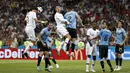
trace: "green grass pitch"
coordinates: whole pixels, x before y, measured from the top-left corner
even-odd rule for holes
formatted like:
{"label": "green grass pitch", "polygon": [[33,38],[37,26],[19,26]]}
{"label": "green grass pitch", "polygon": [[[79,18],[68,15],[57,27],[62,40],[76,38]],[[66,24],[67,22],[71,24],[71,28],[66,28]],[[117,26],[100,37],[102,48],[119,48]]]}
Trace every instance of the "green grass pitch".
{"label": "green grass pitch", "polygon": [[[41,65],[41,71],[39,72],[36,70],[36,65],[37,61],[35,60],[0,60],[0,73],[49,73],[49,72],[44,71],[44,61],[42,61],[40,67]],[[62,61],[64,60],[59,60],[58,62],[60,66],[60,68],[58,69],[56,69],[54,64],[51,62],[54,68],[50,70],[52,70],[52,71],[51,73],[87,73],[85,72],[86,66],[85,68],[86,64],[86,63],[85,59],[84,61],[82,61],[78,60],[80,61],[70,60],[72,61],[68,60],[66,60]],[[120,71],[112,72],[115,73],[130,73],[130,62],[128,61],[123,61],[123,65],[122,68],[124,68]],[[102,73],[101,71],[101,67],[99,61],[97,61],[95,67],[96,73]],[[105,65],[106,73],[110,73],[109,70],[109,68],[106,62],[105,61]],[[115,62],[113,61],[111,61],[114,68],[115,68]],[[93,72],[88,72],[91,73]]]}

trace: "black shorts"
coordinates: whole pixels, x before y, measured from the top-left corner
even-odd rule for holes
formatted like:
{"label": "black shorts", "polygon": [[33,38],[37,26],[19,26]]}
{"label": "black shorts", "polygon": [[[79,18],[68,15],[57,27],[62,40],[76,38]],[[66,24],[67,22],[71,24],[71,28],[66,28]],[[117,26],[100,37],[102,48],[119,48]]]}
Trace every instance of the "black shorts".
{"label": "black shorts", "polygon": [[108,56],[108,45],[99,45],[99,55],[100,59],[105,58],[103,57],[107,58]]}
{"label": "black shorts", "polygon": [[115,52],[118,53],[122,54],[123,52],[124,54],[124,45],[120,46],[119,44],[116,44]]}
{"label": "black shorts", "polygon": [[[37,44],[38,49],[41,53],[41,51],[45,52],[43,51],[48,51],[48,47],[47,46],[43,46],[42,42],[40,41],[38,41]],[[46,44],[45,41],[44,43]]]}
{"label": "black shorts", "polygon": [[77,30],[72,28],[67,28],[68,31],[72,39],[73,38],[77,38]]}

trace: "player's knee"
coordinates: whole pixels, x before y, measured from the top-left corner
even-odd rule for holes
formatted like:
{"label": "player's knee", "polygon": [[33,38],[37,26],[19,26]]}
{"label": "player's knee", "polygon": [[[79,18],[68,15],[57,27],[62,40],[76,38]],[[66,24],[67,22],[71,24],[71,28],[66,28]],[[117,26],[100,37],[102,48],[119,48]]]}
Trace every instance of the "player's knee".
{"label": "player's knee", "polygon": [[93,60],[95,61],[96,60],[96,56],[93,56]]}
{"label": "player's knee", "polygon": [[91,55],[88,55],[88,58],[91,58]]}

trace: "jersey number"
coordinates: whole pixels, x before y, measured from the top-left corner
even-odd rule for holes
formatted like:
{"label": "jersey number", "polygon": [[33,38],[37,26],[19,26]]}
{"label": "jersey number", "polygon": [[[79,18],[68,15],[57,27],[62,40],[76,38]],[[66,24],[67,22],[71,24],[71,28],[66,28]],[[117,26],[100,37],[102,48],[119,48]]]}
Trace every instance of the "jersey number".
{"label": "jersey number", "polygon": [[104,40],[105,41],[109,40],[108,39],[108,35],[105,35]]}
{"label": "jersey number", "polygon": [[69,22],[71,23],[72,22],[71,19],[73,17],[69,16],[68,19]]}

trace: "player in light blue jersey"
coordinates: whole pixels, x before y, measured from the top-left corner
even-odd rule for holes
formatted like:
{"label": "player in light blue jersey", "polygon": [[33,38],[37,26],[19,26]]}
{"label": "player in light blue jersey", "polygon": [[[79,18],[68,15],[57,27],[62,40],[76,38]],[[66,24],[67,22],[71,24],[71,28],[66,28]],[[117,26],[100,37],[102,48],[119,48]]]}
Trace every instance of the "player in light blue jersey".
{"label": "player in light blue jersey", "polygon": [[[79,21],[79,22],[83,27],[82,21],[80,17],[77,12],[76,12],[72,10],[72,6],[68,6],[67,8],[67,12],[64,16],[65,20],[66,19],[71,23],[68,25],[66,25],[66,27],[71,37],[72,42],[71,47],[72,51],[70,55],[70,56],[74,57],[74,51],[76,43],[75,43],[77,36],[77,30],[76,29],[77,25],[77,21]],[[67,46],[66,54],[69,55],[69,51],[68,53],[70,47],[70,43],[68,43]]]}
{"label": "player in light blue jersey", "polygon": [[113,72],[114,71],[110,61],[108,58],[108,47],[110,43],[110,38],[112,37],[112,33],[111,32],[108,28],[108,26],[105,22],[104,24],[104,29],[101,29],[98,36],[100,38],[99,47],[99,56],[101,60],[100,59],[100,63],[102,68],[103,73],[105,73],[104,62],[104,60],[106,60],[108,65],[109,65],[111,72]]}
{"label": "player in light blue jersey", "polygon": [[51,31],[52,27],[53,27],[51,23],[50,24],[49,22],[48,27],[42,29],[42,30],[38,36],[39,40],[39,42],[37,42],[37,45],[40,52],[38,59],[37,68],[37,70],[40,70],[40,65],[39,67],[43,54],[45,57],[45,70],[50,72],[51,71],[48,66],[49,64],[49,57],[48,59],[49,55],[48,51],[51,46],[50,42],[52,42],[52,40],[50,38]]}
{"label": "player in light blue jersey", "polygon": [[[125,43],[127,39],[127,36],[126,31],[122,28],[122,24],[120,21],[118,24],[118,28],[116,30],[116,36],[115,40],[116,38],[115,44],[116,42],[116,49],[115,47],[116,57],[115,61],[116,63],[116,68],[114,70],[116,71],[121,70],[122,62],[122,53],[124,53],[124,43]],[[119,63],[119,64],[118,65],[118,63]]]}

